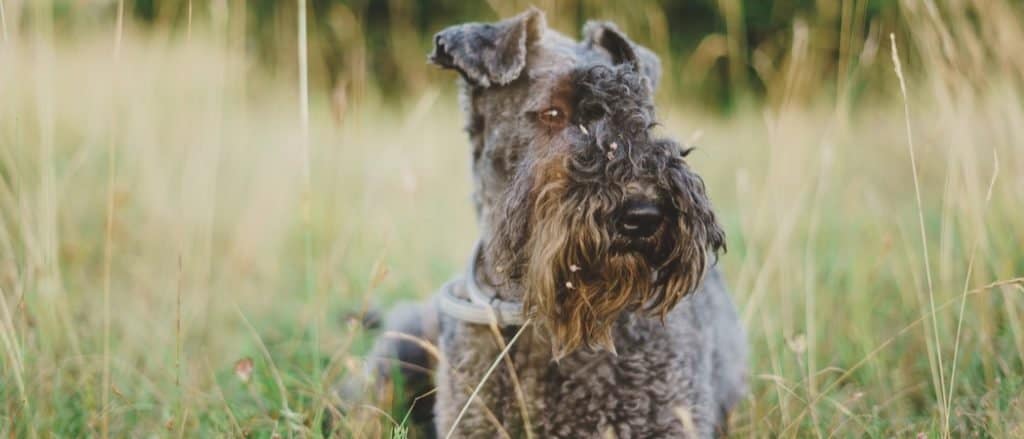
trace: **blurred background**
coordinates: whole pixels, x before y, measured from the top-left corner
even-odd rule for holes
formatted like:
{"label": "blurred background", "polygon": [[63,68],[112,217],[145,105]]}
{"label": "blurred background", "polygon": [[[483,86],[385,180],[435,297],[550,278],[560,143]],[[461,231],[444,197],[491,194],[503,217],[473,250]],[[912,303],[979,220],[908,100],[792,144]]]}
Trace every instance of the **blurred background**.
{"label": "blurred background", "polygon": [[[456,96],[455,74],[425,64],[434,33],[452,24],[503,19],[533,4],[546,12],[549,27],[575,38],[587,19],[608,19],[661,57],[664,77],[656,98],[664,133],[699,146],[690,163],[703,175],[727,231],[730,251],[720,260],[751,338],[751,393],[732,417],[731,433],[741,437],[1024,437],[1024,168],[1024,4],[1009,0],[544,1],[360,0],[0,0],[0,433],[10,437],[153,436],[319,437],[321,416],[340,377],[356,370],[374,332],[357,324],[362,311],[427,296],[461,268],[477,236],[470,201],[468,149]],[[404,436],[405,406],[361,407],[334,432],[343,437]]]}

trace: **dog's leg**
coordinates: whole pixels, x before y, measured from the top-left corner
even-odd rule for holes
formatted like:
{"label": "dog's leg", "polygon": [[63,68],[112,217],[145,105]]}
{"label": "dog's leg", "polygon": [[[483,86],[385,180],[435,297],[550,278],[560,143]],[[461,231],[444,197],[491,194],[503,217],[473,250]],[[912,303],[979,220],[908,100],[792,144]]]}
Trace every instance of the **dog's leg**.
{"label": "dog's leg", "polygon": [[435,301],[414,303],[403,303],[396,306],[385,318],[382,330],[366,360],[366,369],[364,375],[347,378],[339,389],[339,397],[345,403],[366,401],[387,412],[391,412],[396,421],[408,420],[406,425],[413,434],[409,437],[433,437],[434,431],[433,421],[434,389],[433,376],[437,361],[438,314]]}
{"label": "dog's leg", "polygon": [[401,410],[403,416],[408,412],[410,423],[427,437],[432,437],[434,430],[433,423],[434,389],[433,376],[437,363],[438,316],[435,302],[429,301],[424,303],[404,304],[397,307],[387,316],[384,327],[384,331],[378,338],[373,349],[370,360],[375,370],[379,389],[383,386],[391,389],[392,393],[393,409]]}

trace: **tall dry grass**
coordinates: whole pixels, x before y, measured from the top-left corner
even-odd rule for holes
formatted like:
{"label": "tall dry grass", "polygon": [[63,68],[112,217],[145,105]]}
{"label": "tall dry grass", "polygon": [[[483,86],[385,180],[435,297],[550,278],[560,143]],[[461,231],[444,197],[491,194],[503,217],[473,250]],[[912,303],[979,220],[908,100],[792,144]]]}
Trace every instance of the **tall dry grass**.
{"label": "tall dry grass", "polygon": [[[467,149],[448,75],[431,76],[420,92],[394,107],[351,97],[341,125],[336,122],[338,101],[322,90],[310,90],[308,119],[300,115],[300,85],[254,65],[232,32],[230,9],[213,9],[183,35],[154,35],[125,22],[114,61],[115,29],[66,34],[38,19],[30,29],[7,29],[0,50],[0,431],[9,436],[110,436],[315,435],[331,384],[357,366],[368,337],[341,316],[369,305],[428,295],[461,265],[476,235],[469,200]],[[1024,436],[1024,216],[1024,112],[1022,98],[1024,28],[1020,11],[1008,2],[901,2],[907,27],[894,30],[907,91],[903,100],[886,32],[857,32],[858,2],[842,3],[843,76],[824,77],[815,32],[797,23],[782,63],[759,67],[770,74],[765,104],[747,104],[728,116],[715,116],[691,103],[661,96],[665,132],[701,145],[693,157],[728,229],[730,252],[721,260],[751,337],[752,392],[735,413],[731,432],[736,436]],[[390,407],[364,409],[388,428]],[[371,432],[356,424],[341,425],[350,434]],[[735,52],[736,41],[724,41],[725,53]]]}

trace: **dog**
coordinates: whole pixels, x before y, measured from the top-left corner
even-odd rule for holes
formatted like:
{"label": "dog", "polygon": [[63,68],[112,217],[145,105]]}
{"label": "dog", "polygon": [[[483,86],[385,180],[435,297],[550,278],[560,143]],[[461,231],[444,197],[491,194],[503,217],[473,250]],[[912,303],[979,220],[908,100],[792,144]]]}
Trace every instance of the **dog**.
{"label": "dog", "polygon": [[[729,413],[746,392],[746,338],[716,263],[726,239],[701,179],[685,161],[691,149],[657,135],[653,96],[661,75],[659,58],[607,22],[588,22],[578,42],[547,28],[543,12],[533,8],[500,22],[459,24],[437,33],[429,62],[460,74],[461,103],[466,115],[473,174],[473,198],[482,236],[464,275],[451,281],[427,303],[402,306],[386,318],[385,329],[408,337],[379,337],[369,359],[377,383],[395,383],[395,370],[400,371],[405,407],[413,406],[412,420],[423,425],[427,436],[482,437],[711,437],[725,434]],[[439,346],[437,352],[411,336]]]}

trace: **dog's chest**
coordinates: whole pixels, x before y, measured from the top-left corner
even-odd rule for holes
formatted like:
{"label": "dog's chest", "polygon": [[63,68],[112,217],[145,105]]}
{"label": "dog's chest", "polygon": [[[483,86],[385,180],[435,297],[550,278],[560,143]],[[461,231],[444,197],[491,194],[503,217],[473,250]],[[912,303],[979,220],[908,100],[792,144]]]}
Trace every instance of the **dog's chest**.
{"label": "dog's chest", "polygon": [[[556,362],[552,360],[550,344],[539,334],[524,335],[513,348],[510,355],[515,371],[511,373],[505,362],[490,377],[477,398],[493,413],[493,418],[480,410],[477,414],[481,422],[473,424],[486,430],[493,429],[496,421],[513,437],[526,437],[526,424],[537,437],[595,437],[613,433],[619,438],[638,437],[680,437],[684,429],[680,416],[706,416],[702,413],[692,413],[692,408],[706,406],[700,402],[710,393],[700,387],[707,382],[708,367],[704,365],[706,338],[699,329],[678,321],[663,325],[659,322],[639,321],[623,326],[616,334],[617,356],[607,352],[576,352]],[[475,386],[479,377],[465,366],[483,364],[486,350],[495,358],[497,349],[451,352],[454,358],[462,357],[450,375],[457,387]],[[493,345],[494,338],[492,333],[489,342],[479,342]]]}
{"label": "dog's chest", "polygon": [[615,433],[615,437],[644,437],[663,436],[670,433],[678,422],[674,407],[688,405],[681,367],[686,361],[678,351],[665,340],[654,339],[647,344],[650,350],[622,349],[618,356],[603,352],[595,354],[580,354],[549,365],[541,374],[537,387],[528,390],[534,392],[534,411],[539,419],[535,424],[543,432],[542,436],[567,437],[579,437],[580,432],[599,434]]}

